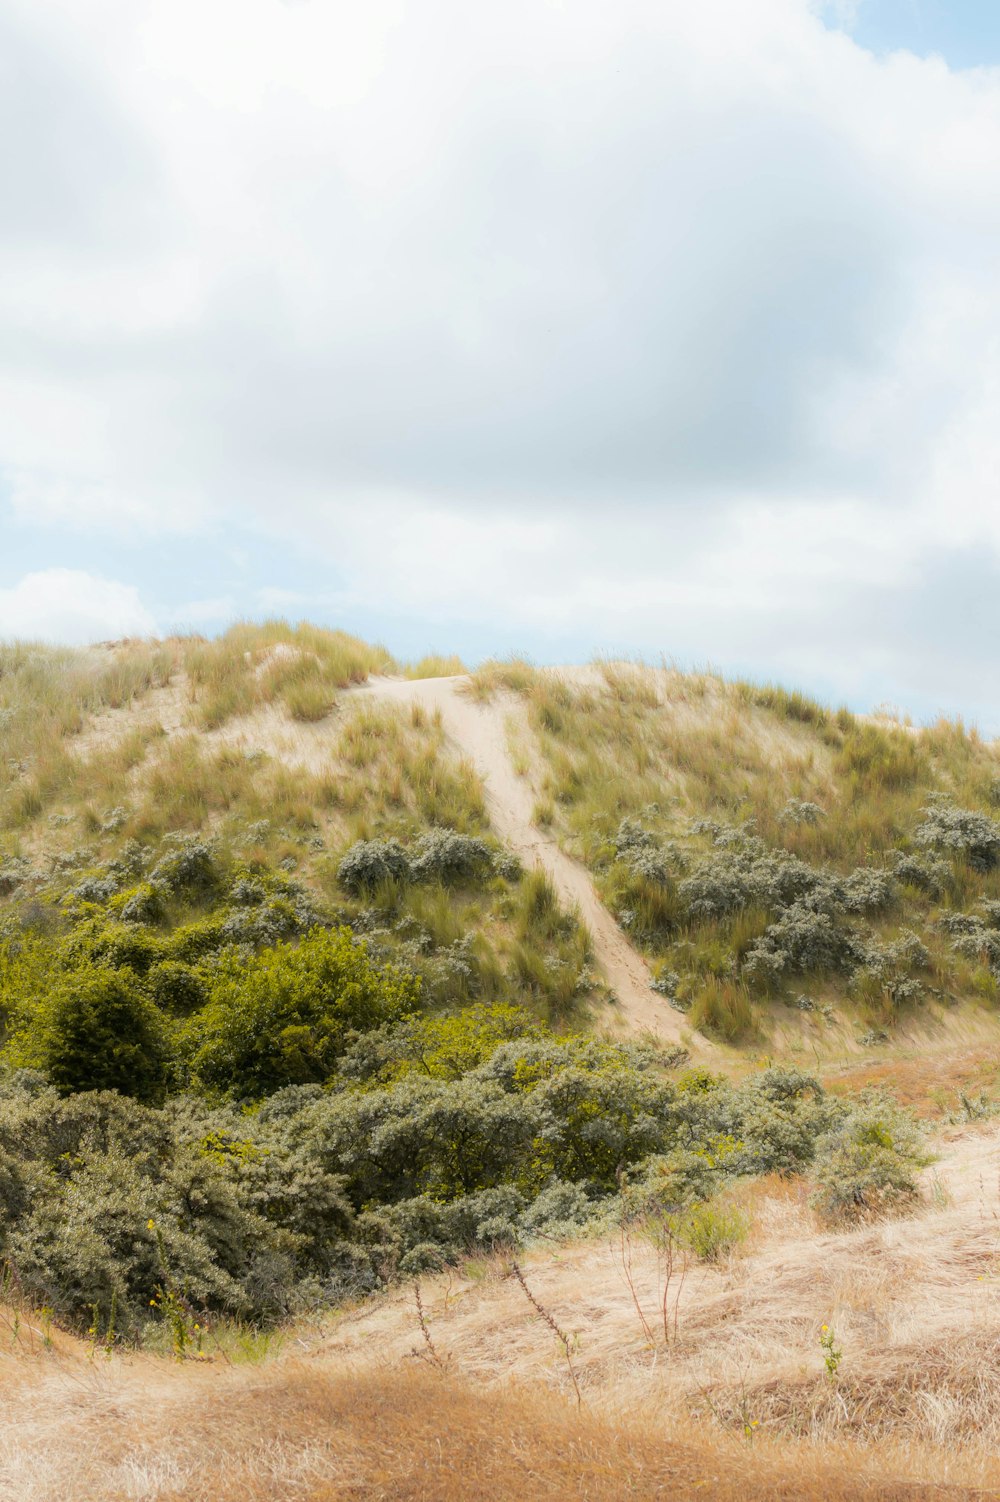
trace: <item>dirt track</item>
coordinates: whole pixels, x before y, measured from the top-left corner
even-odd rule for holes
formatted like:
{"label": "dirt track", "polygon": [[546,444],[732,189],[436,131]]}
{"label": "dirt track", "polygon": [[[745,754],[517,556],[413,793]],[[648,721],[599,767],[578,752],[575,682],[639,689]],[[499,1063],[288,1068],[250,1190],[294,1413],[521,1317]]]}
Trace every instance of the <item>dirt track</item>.
{"label": "dirt track", "polygon": [[511,718],[523,718],[523,708],[513,696],[496,696],[483,704],[464,692],[469,680],[464,676],[414,680],[372,677],[355,695],[401,704],[419,704],[432,712],[439,709],[446,733],[460,753],[469,758],[485,785],[491,822],[498,836],[528,865],[546,871],[562,903],[576,908],[591,934],[595,958],[602,973],[617,999],[621,1023],[631,1032],[649,1032],[661,1040],[692,1043],[682,1036],[682,1022],[666,1001],[651,990],[651,974],[641,954],[634,948],[599,898],[588,872],[561,849],[556,840],[533,822],[536,791],[530,775],[518,776],[507,747],[507,726]]}

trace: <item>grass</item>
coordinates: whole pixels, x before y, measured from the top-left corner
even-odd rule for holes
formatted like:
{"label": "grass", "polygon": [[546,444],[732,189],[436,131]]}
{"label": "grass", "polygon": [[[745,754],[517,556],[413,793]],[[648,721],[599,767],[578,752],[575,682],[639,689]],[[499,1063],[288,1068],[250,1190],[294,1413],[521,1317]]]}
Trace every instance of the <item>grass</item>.
{"label": "grass", "polygon": [[324,718],[333,706],[336,690],[364,681],[370,674],[386,672],[395,666],[384,647],[369,645],[341,631],[326,631],[303,623],[294,627],[280,620],[259,625],[241,622],[213,641],[193,639],[183,644],[183,663],[190,685],[194,723],[201,729],[214,730],[235,716],[245,715],[264,705],[282,703],[294,719],[309,723]]}
{"label": "grass", "polygon": [[695,988],[688,1012],[691,1025],[698,1030],[729,1042],[735,1042],[749,1038],[759,1031],[759,1014],[746,984],[710,976]]}
{"label": "grass", "polygon": [[84,1423],[70,1423],[65,1399],[25,1413],[28,1382],[5,1405],[20,1420],[7,1446],[9,1472],[23,1502],[80,1494],[99,1502],[130,1496],[167,1496],[180,1502],[281,1502],[299,1496],[314,1502],[347,1502],[356,1498],[402,1502],[468,1502],[470,1477],[475,1477],[475,1496],[493,1502],[537,1502],[584,1497],[596,1502],[665,1498],[683,1502],[710,1495],[719,1502],[902,1501],[929,1502],[941,1492],[907,1482],[872,1484],[872,1472],[891,1469],[856,1451],[824,1458],[808,1448],[787,1447],[784,1455],[707,1436],[689,1424],[664,1435],[644,1417],[606,1418],[584,1409],[578,1414],[550,1394],[525,1391],[493,1392],[475,1387],[463,1375],[438,1371],[427,1361],[413,1360],[408,1368],[332,1372],[286,1361],[250,1374],[239,1369],[161,1374],[138,1364],[118,1377],[114,1404],[98,1396],[100,1383],[85,1380],[74,1401]]}
{"label": "grass", "polygon": [[427,654],[415,662],[406,664],[403,669],[404,677],[413,680],[456,676],[466,674],[468,670],[461,658],[456,655]]}
{"label": "grass", "polygon": [[[666,1268],[662,1236],[613,1232],[519,1255],[530,1305],[504,1251],[421,1281],[421,1326],[409,1286],[323,1321],[291,1328],[279,1349],[242,1351],[226,1335],[205,1363],[92,1352],[30,1312],[2,1322],[4,1481],[25,1502],[155,1495],[193,1499],[465,1499],[474,1475],[476,1496],[492,1499],[635,1498],[810,1499],[957,1499],[997,1484],[1000,1384],[992,1355],[997,1262],[995,1125],[949,1133],[935,1169],[942,1186],[915,1218],[826,1231],[815,1222],[802,1181],[774,1176],[736,1189],[682,1231],[697,1255]],[[835,1330],[840,1366],[829,1376],[821,1342],[824,1327]],[[582,1401],[578,1408],[567,1368],[567,1348]],[[659,1318],[666,1285],[666,1334]]]}
{"label": "grass", "polygon": [[525,693],[531,690],[540,676],[538,671],[527,659],[513,656],[506,659],[490,659],[479,666],[470,676],[469,693],[478,700],[486,700],[503,691]]}

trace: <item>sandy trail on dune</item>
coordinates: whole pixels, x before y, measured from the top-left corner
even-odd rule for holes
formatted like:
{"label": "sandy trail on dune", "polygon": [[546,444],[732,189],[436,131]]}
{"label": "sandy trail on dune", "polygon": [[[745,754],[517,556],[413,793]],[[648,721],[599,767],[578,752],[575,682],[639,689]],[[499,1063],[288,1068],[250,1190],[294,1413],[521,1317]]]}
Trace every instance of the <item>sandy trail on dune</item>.
{"label": "sandy trail on dune", "polygon": [[[507,726],[512,720],[522,722],[526,737],[530,735],[521,703],[512,695],[498,695],[485,702],[476,701],[466,691],[470,679],[462,675],[431,679],[372,678],[353,695],[400,704],[419,704],[432,713],[440,710],[443,728],[457,750],[470,760],[485,786],[490,819],[496,833],[528,866],[545,871],[562,903],[575,908],[591,934],[594,956],[607,983],[617,998],[617,1025],[631,1032],[648,1032],[665,1041],[693,1045],[667,1001],[651,990],[652,976],[642,955],[634,948],[601,901],[587,870],[563,851],[554,838],[533,822],[536,792],[530,775],[518,776],[507,747]],[[708,1049],[707,1042],[698,1038],[697,1047]]]}

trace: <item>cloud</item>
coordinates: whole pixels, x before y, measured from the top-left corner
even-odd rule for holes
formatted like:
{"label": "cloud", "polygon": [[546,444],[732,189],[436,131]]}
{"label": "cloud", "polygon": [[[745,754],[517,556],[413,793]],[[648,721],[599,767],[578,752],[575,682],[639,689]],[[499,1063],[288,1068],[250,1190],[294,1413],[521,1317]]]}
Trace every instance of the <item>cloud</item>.
{"label": "cloud", "polygon": [[[17,524],[101,533],[113,552],[123,537],[191,539],[206,600],[231,598],[230,578],[205,579],[204,558],[248,535],[268,540],[275,571],[259,600],[297,598],[296,558],[329,559],[338,607],[370,617],[378,602],[435,626],[502,620],[516,637],[653,647],[847,685],[870,673],[947,690],[948,668],[917,650],[911,621],[945,608],[931,582],[977,556],[976,587],[999,572],[1000,342],[1000,72],[962,72],[900,52],[880,61],[822,19],[852,11],[802,0],[577,0],[511,0],[506,4],[232,0],[99,0],[85,14],[68,0],[0,0],[0,28],[37,83],[9,101],[21,149],[11,203],[18,230],[0,246],[0,455]],[[165,618],[178,619],[187,590],[178,580]]]}
{"label": "cloud", "polygon": [[0,639],[10,638],[68,643],[86,643],[127,636],[156,634],[155,621],[139,599],[138,591],[132,586],[76,570],[56,568],[28,574],[11,588],[0,588]]}

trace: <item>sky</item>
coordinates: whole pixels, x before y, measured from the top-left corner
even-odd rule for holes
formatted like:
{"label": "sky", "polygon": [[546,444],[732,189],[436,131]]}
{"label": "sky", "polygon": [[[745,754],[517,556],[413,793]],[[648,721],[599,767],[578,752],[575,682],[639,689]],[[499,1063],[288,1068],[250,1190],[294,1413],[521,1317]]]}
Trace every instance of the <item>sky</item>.
{"label": "sky", "polygon": [[0,635],[77,642],[184,629],[215,633],[235,618],[302,617],[384,641],[397,655],[525,653],[541,663],[626,653],[779,681],[861,709],[889,702],[922,721],[946,712],[1000,734],[1000,420],[1000,6],[960,0],[421,0],[0,0]]}

